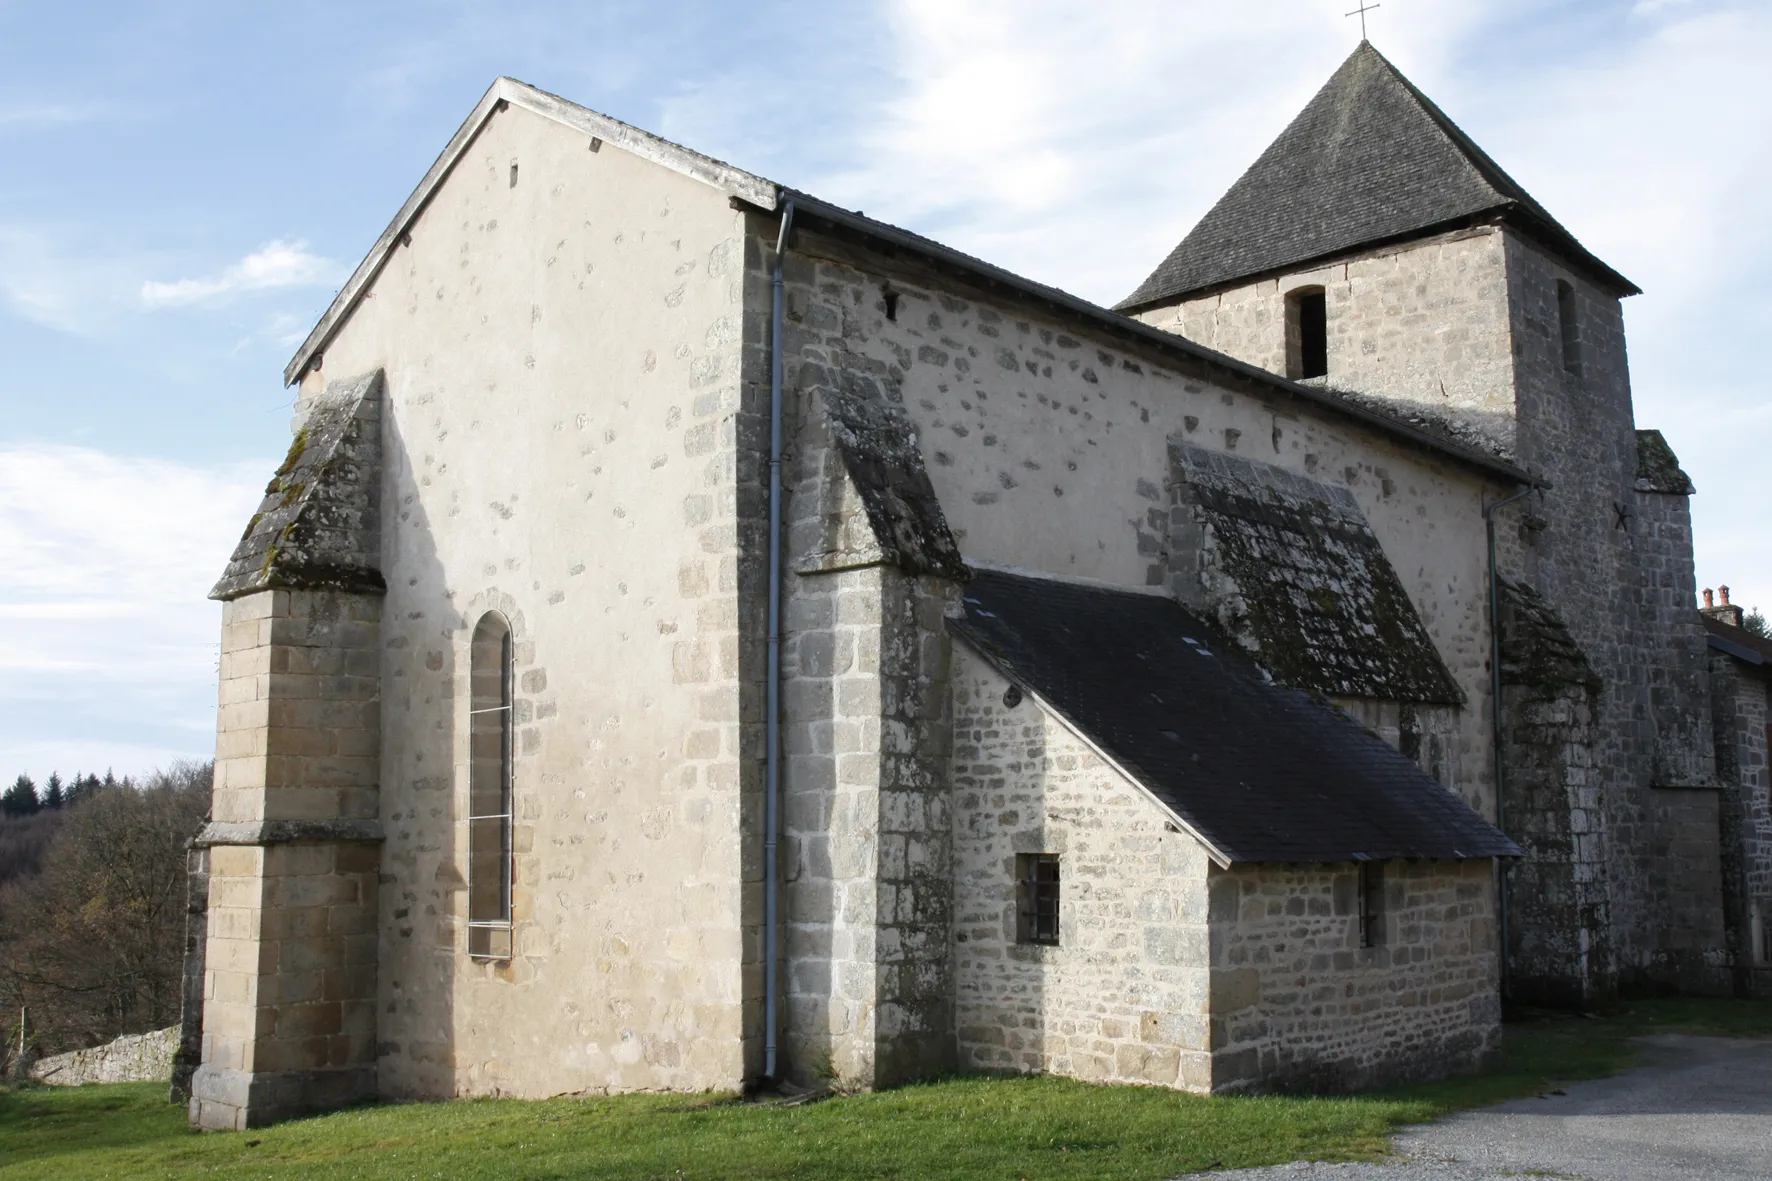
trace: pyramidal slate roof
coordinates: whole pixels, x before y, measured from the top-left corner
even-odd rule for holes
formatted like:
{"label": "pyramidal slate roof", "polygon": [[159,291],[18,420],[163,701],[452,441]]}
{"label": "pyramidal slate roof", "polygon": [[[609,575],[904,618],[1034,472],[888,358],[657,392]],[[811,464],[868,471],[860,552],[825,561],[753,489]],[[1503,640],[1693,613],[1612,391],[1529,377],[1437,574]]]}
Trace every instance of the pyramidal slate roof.
{"label": "pyramidal slate roof", "polygon": [[1515,225],[1621,296],[1640,293],[1637,287],[1593,255],[1368,42],[1362,41],[1307,106],[1119,309],[1131,310],[1184,295],[1195,295],[1315,261],[1325,261],[1362,248],[1496,219]]}
{"label": "pyramidal slate roof", "polygon": [[964,588],[961,613],[946,624],[1011,681],[1033,693],[1187,826],[1222,866],[1247,862],[1315,863],[1409,858],[1456,859],[1521,856],[1521,849],[1415,763],[1320,697],[1276,683],[1209,626],[1167,597],[979,568]]}

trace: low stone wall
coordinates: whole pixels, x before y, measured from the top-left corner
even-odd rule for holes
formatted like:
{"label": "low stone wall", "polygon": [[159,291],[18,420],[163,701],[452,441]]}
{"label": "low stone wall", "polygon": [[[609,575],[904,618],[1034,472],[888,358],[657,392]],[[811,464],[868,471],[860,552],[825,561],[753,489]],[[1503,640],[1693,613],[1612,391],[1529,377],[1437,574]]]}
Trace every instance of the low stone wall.
{"label": "low stone wall", "polygon": [[111,1083],[167,1080],[171,1078],[173,1058],[179,1043],[179,1026],[175,1026],[143,1034],[126,1035],[104,1045],[43,1058],[30,1067],[29,1076],[32,1081],[51,1086],[76,1086],[88,1083]]}

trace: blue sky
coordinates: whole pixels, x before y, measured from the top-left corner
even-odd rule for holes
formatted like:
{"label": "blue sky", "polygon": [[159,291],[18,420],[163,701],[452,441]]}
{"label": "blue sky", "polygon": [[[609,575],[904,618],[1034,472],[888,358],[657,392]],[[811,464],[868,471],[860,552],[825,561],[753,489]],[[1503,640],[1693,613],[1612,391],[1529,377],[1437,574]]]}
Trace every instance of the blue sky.
{"label": "blue sky", "polygon": [[[763,174],[922,232],[1105,304],[1127,293],[1306,101],[1358,39],[1342,0],[1266,0],[1258,6],[1186,0],[883,0],[877,3],[166,3],[36,5],[0,3],[0,439],[0,770],[144,769],[176,756],[206,756],[212,742],[216,608],[203,599],[287,438],[289,398],[279,374],[294,346],[493,77],[504,72]],[[1639,424],[1663,428],[1694,479],[1700,585],[1731,584],[1739,601],[1772,607],[1772,553],[1763,524],[1772,408],[1759,355],[1772,337],[1772,236],[1761,209],[1772,182],[1772,108],[1761,80],[1772,51],[1772,4],[1699,0],[1390,0],[1370,17],[1373,40],[1598,254],[1647,289],[1626,305]]]}

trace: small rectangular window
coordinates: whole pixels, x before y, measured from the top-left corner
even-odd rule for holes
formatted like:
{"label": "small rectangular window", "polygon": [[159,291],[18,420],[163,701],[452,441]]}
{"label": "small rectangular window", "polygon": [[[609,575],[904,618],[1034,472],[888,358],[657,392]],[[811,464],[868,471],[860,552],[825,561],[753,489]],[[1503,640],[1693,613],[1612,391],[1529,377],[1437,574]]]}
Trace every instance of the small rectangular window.
{"label": "small rectangular window", "polygon": [[1289,293],[1286,298],[1287,376],[1295,380],[1327,376],[1327,346],[1326,297],[1323,288],[1307,288]]}
{"label": "small rectangular window", "polygon": [[1360,890],[1360,939],[1362,947],[1376,947],[1384,944],[1384,879],[1383,864],[1376,862],[1361,862],[1359,866]]}
{"label": "small rectangular window", "polygon": [[1058,945],[1060,939],[1060,863],[1057,854],[1021,854],[1016,857],[1018,914],[1017,927],[1017,941],[1026,944]]}
{"label": "small rectangular window", "polygon": [[1579,326],[1577,315],[1576,293],[1571,283],[1558,279],[1556,286],[1560,334],[1563,364],[1566,371],[1578,377],[1581,372],[1581,356]]}

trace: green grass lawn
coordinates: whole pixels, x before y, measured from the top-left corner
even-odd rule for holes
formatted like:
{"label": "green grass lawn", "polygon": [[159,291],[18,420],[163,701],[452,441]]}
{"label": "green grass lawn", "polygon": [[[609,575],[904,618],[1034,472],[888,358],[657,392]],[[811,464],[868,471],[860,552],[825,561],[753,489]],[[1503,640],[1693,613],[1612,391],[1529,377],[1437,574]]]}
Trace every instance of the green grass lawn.
{"label": "green grass lawn", "polygon": [[1093,1086],[1054,1078],[965,1078],[788,1108],[709,1097],[631,1096],[534,1102],[491,1100],[367,1107],[240,1134],[197,1135],[186,1130],[183,1110],[166,1104],[163,1084],[0,1091],[0,1181],[34,1178],[422,1178],[821,1179],[1157,1179],[1212,1167],[1373,1156],[1384,1150],[1386,1136],[1404,1124],[1621,1070],[1634,1058],[1628,1038],[1652,1031],[1772,1037],[1772,1003],[1686,1000],[1637,1003],[1607,1019],[1551,1018],[1511,1024],[1502,1065],[1489,1075],[1350,1097],[1196,1097],[1147,1088]]}

